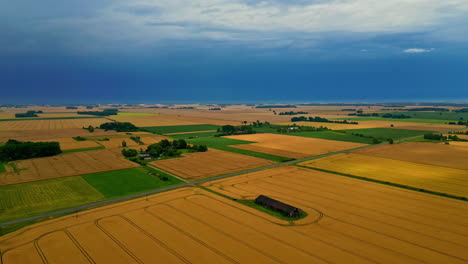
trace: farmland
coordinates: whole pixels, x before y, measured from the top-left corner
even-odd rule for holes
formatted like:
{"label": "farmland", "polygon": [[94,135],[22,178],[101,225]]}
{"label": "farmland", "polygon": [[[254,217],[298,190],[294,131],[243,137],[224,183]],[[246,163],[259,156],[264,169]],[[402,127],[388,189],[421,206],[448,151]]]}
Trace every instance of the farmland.
{"label": "farmland", "polygon": [[350,153],[345,154],[340,154],[301,163],[299,165],[352,175],[373,179],[385,182],[389,182],[424,190],[461,197],[468,197],[468,170],[456,169],[429,165],[391,159]]}
{"label": "farmland", "polygon": [[197,125],[201,124],[224,125],[234,123],[238,124],[236,122],[204,118],[187,117],[175,116],[161,115],[156,116],[112,116],[111,119],[120,122],[130,122],[139,127],[144,127],[167,126],[174,126]]}
{"label": "farmland", "polygon": [[358,154],[392,159],[423,164],[459,169],[464,170],[468,170],[468,163],[466,162],[468,158],[468,148],[459,146],[436,143],[437,144],[431,143],[416,142],[414,143],[409,143],[393,145],[385,145],[377,146],[372,148],[359,150],[354,152]]}
{"label": "farmland", "polygon": [[72,138],[56,138],[58,139],[53,139],[47,140],[45,141],[50,141],[59,142],[61,150],[71,150],[77,149],[92,148],[101,146],[97,143],[93,141],[79,141],[75,140]]}
{"label": "farmland", "polygon": [[195,179],[219,175],[259,167],[266,166],[274,163],[275,162],[254,157],[251,157],[238,154],[212,149],[211,149],[206,152],[200,152],[183,154],[183,157],[150,162],[151,165],[179,176],[188,179]]}
{"label": "farmland", "polygon": [[[309,215],[293,224],[199,189],[185,188],[87,211],[34,225],[19,232],[8,234],[0,238],[0,247],[3,263],[27,263],[44,258],[51,262],[61,262],[65,256],[74,256],[66,262],[86,261],[90,259],[96,263],[152,262],[155,258],[164,263],[206,263],[207,258],[214,263],[250,263],[253,259],[258,263],[291,262],[304,263],[463,263],[467,256],[464,246],[467,242],[463,221],[468,216],[466,203],[431,196],[302,169],[287,167],[228,179],[206,187],[221,191],[222,186],[227,188],[231,196],[266,194],[303,208]],[[442,207],[444,213],[438,212]]]}
{"label": "farmland", "polygon": [[426,133],[432,133],[431,131],[413,130],[398,129],[382,128],[369,128],[367,129],[361,129],[345,130],[345,132],[352,134],[352,133],[366,135],[364,136],[369,136],[382,139],[389,139],[387,138],[397,139],[413,137],[423,135]]}
{"label": "farmland", "polygon": [[261,134],[239,135],[235,136],[226,136],[226,138],[256,142],[260,142],[258,143],[234,145],[232,147],[254,151],[297,159],[309,156],[313,156],[336,151],[364,146],[364,144],[353,143],[349,142],[327,140],[301,137],[275,134],[265,133]]}
{"label": "farmland", "polygon": [[[14,185],[0,186],[0,203],[1,213],[0,222],[12,220],[21,216],[25,217],[37,214],[104,200],[149,190],[161,188],[180,183],[181,181],[163,173],[155,171],[149,168],[139,167],[133,168],[89,174],[31,182]],[[168,179],[164,181],[159,179],[156,174],[165,175]],[[147,175],[150,171],[155,175]]]}
{"label": "farmland", "polygon": [[51,130],[73,128],[79,128],[91,126],[95,127],[101,124],[110,121],[102,118],[82,118],[80,119],[52,119],[40,120],[10,121],[6,121],[0,122],[0,131],[23,130]]}
{"label": "farmland", "polygon": [[33,181],[90,173],[128,168],[137,167],[138,165],[123,158],[121,155],[108,150],[93,150],[95,151],[77,152],[50,157],[24,160],[11,162],[12,166],[7,167],[8,172],[0,174],[0,185],[14,184]]}
{"label": "farmland", "polygon": [[220,127],[215,125],[198,124],[196,125],[191,125],[169,126],[147,127],[143,127],[143,129],[157,134],[165,134],[181,133],[191,132],[206,131],[210,131],[214,130],[215,131]]}

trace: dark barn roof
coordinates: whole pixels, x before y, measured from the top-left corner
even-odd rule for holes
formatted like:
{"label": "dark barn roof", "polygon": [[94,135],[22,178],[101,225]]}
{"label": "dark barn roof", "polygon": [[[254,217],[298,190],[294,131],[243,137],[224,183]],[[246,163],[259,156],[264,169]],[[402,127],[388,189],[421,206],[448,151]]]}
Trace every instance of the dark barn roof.
{"label": "dark barn roof", "polygon": [[297,217],[301,215],[302,211],[302,210],[298,208],[284,203],[274,199],[268,197],[263,195],[261,195],[256,198],[255,203],[263,206],[270,209],[281,212],[282,213],[287,216],[292,217]]}

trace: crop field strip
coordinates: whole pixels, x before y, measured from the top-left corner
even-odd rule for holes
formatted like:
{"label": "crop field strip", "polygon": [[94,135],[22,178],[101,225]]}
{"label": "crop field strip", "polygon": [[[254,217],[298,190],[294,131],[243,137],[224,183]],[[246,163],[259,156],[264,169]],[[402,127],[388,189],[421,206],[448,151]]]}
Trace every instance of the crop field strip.
{"label": "crop field strip", "polygon": [[94,127],[98,126],[103,123],[110,121],[103,118],[86,118],[84,119],[67,119],[45,120],[38,120],[16,121],[8,121],[0,122],[0,131],[17,130],[53,130],[57,129],[78,128],[87,127],[90,125]]}
{"label": "crop field strip", "polygon": [[[462,263],[468,259],[466,251],[462,249],[467,241],[467,229],[468,223],[466,219],[468,205],[463,202],[418,193],[315,171],[297,168],[291,168],[289,173],[285,172],[285,168],[278,168],[212,182],[204,183],[206,187],[235,198],[253,197],[262,194],[277,198],[304,209],[313,208],[324,213],[324,219],[319,222],[319,227],[307,226],[302,227],[298,222],[297,229],[303,232],[314,234],[318,237],[328,238],[333,233],[338,233],[345,237],[360,240],[369,246],[367,250],[361,249],[356,252],[365,251],[368,256],[384,257],[384,251],[388,251],[410,258],[405,261],[384,261],[388,263],[406,263],[412,258],[431,263],[451,263],[451,261]],[[355,246],[361,242],[347,243],[348,247]],[[381,252],[377,253],[372,251],[379,248]],[[274,170],[280,170],[279,174]]]}
{"label": "crop field strip", "polygon": [[210,149],[209,151],[183,154],[183,157],[150,162],[151,165],[155,167],[169,172],[186,179],[195,179],[225,174],[232,172],[274,164],[274,162],[254,157],[245,156],[239,154],[222,151],[214,149]]}
{"label": "crop field strip", "polygon": [[368,178],[386,182],[389,182],[445,194],[468,198],[468,170],[463,170],[409,162],[378,157],[363,155],[352,153],[340,154],[301,163],[298,165],[314,168]]}
{"label": "crop field strip", "polygon": [[11,162],[19,169],[15,172],[11,167],[7,168],[8,172],[0,174],[0,185],[14,184],[32,181],[54,178],[70,176],[82,174],[113,170],[136,167],[140,166],[139,165],[125,159],[118,154],[108,150],[96,150],[92,151],[70,153],[52,157],[40,158]]}
{"label": "crop field strip", "polygon": [[[207,259],[219,263],[243,263],[253,261],[264,263],[341,263],[464,263],[468,257],[464,247],[468,239],[462,228],[467,213],[465,203],[433,197],[331,175],[320,177],[294,173],[298,168],[292,168],[287,175],[285,168],[281,168],[283,174],[271,177],[262,170],[263,177],[247,177],[232,191],[243,189],[255,195],[259,190],[251,181],[261,181],[260,190],[275,197],[291,196],[286,194],[306,189],[294,200],[284,200],[306,210],[315,218],[314,210],[322,213],[315,221],[305,218],[292,225],[262,213],[229,200],[198,189],[186,188],[99,208],[37,224],[0,238],[0,249],[2,253],[2,263],[22,263],[33,260],[53,262],[62,261],[63,256],[74,256],[66,261],[74,264],[79,261],[101,263],[151,262],[157,259],[164,263],[206,263]],[[383,206],[390,199],[404,202],[391,205],[386,211]],[[329,177],[343,184],[339,194],[336,189],[337,185],[329,182]],[[435,205],[442,206],[444,215],[432,210]],[[366,196],[377,197],[374,202],[367,204]],[[301,178],[289,183],[283,179]],[[313,191],[308,186],[317,186],[321,186]],[[247,175],[229,179],[239,180]],[[304,178],[308,180],[306,186],[302,185]],[[407,220],[411,216],[416,220]],[[415,228],[411,230],[407,225]]]}
{"label": "crop field strip", "polygon": [[249,150],[264,153],[298,159],[310,156],[312,156],[363,146],[366,144],[329,140],[312,138],[300,137],[289,135],[284,135],[266,133],[262,134],[255,134],[231,136],[226,136],[226,138],[255,142],[259,143],[233,145],[229,146],[231,147]]}
{"label": "crop field strip", "polygon": [[180,116],[172,115],[158,115],[156,116],[115,116],[109,117],[113,120],[120,122],[130,122],[139,127],[146,127],[169,126],[176,126],[199,125],[208,124],[215,125],[239,124],[236,122],[225,120],[220,120],[207,118],[189,117]]}
{"label": "crop field strip", "polygon": [[169,134],[187,133],[191,132],[194,133],[210,131],[210,132],[214,130],[215,131],[220,127],[216,125],[204,124],[197,124],[195,125],[189,125],[167,126],[145,127],[142,129],[147,130],[153,133],[160,134],[166,134],[171,135]]}

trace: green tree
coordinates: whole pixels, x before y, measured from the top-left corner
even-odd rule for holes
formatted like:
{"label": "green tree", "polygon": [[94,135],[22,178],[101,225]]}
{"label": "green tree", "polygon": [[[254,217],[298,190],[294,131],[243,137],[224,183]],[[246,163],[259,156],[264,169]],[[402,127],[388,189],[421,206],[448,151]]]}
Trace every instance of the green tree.
{"label": "green tree", "polygon": [[122,143],[122,147],[125,147],[123,148],[127,147],[127,144],[125,140],[123,140]]}

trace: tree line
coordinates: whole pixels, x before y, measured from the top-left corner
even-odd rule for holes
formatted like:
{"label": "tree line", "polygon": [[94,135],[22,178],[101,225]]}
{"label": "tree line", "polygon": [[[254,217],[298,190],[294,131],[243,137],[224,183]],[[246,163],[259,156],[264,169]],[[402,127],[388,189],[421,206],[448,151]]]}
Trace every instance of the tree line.
{"label": "tree line", "polygon": [[308,117],[303,116],[299,117],[295,117],[291,118],[291,122],[299,122],[303,121],[308,122],[315,122],[332,123],[351,124],[357,124],[359,123],[354,121],[340,120],[330,120],[325,118],[319,117]]}
{"label": "tree line", "polygon": [[57,155],[61,153],[60,144],[57,142],[23,142],[11,139],[10,138],[5,145],[0,147],[0,160],[5,162],[17,160],[28,159],[32,158],[45,157]]}
{"label": "tree line", "polygon": [[277,115],[295,115],[304,114],[308,114],[308,112],[299,111],[299,112],[290,111],[288,112],[281,112]]}
{"label": "tree line", "polygon": [[129,132],[138,131],[138,127],[129,122],[109,122],[101,124],[99,128],[103,129],[106,131],[110,130],[114,130],[118,132]]}
{"label": "tree line", "polygon": [[37,113],[43,113],[43,111],[28,111],[25,113],[17,113],[16,112],[15,117],[19,118],[28,117],[38,117]]}

